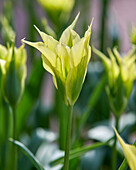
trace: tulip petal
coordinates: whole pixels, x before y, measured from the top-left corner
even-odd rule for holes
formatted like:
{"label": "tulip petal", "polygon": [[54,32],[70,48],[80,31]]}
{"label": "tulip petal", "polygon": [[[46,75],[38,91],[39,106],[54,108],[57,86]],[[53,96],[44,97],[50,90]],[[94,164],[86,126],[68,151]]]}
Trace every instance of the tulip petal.
{"label": "tulip petal", "polygon": [[82,54],[84,54],[85,40],[83,37],[79,42],[78,42],[72,47],[70,53],[71,51],[71,58],[70,59],[74,61],[74,65],[75,67],[80,63],[82,58],[84,55]]}
{"label": "tulip petal", "polygon": [[68,99],[70,105],[74,105],[74,104],[78,97],[80,93],[85,77],[87,70],[87,63],[88,59],[87,57],[83,57],[80,62],[76,67],[74,65],[69,71],[69,72],[66,82],[66,92]]}
{"label": "tulip petal", "polygon": [[0,44],[0,59],[6,59],[6,57],[8,53],[7,48],[4,46]]}
{"label": "tulip petal", "polygon": [[126,144],[119,135],[116,129],[114,127],[114,130],[119,141],[122,147],[126,158],[130,168],[133,170],[135,170],[136,168],[136,147],[133,145]]}
{"label": "tulip petal", "polygon": [[97,55],[102,59],[107,70],[108,72],[110,70],[111,66],[111,62],[103,53],[98,50],[93,46],[92,48],[93,52]]}
{"label": "tulip petal", "polygon": [[42,56],[43,66],[45,69],[46,70],[54,76],[53,67],[51,64],[43,54],[42,53],[41,58]]}
{"label": "tulip petal", "polygon": [[43,41],[49,49],[55,52],[55,49],[58,44],[58,41],[53,38],[53,37],[48,35],[45,33],[41,31],[34,25],[36,29],[40,35]]}
{"label": "tulip petal", "polygon": [[111,72],[112,76],[111,74],[112,78],[111,76],[112,79],[117,79],[117,78],[119,75],[119,68],[117,64],[114,56],[110,48],[108,48],[107,51],[111,59],[111,68],[112,66]]}
{"label": "tulip petal", "polygon": [[80,36],[72,29],[70,31],[71,34],[72,46],[74,45],[80,40]]}
{"label": "tulip petal", "polygon": [[66,78],[67,75],[69,70],[69,52],[67,51],[69,51],[68,47],[61,43],[59,43],[56,49],[57,54],[60,58],[62,66],[62,73],[64,78]]}
{"label": "tulip petal", "polygon": [[71,47],[71,35],[70,31],[72,28],[73,30],[78,19],[80,13],[78,13],[78,14],[72,23],[68,28],[66,28],[64,32],[63,32],[59,41],[70,47]]}
{"label": "tulip petal", "polygon": [[56,67],[56,57],[55,53],[48,48],[47,47],[45,44],[46,43],[38,42],[30,42],[23,39],[22,42],[23,42],[39,50],[49,61],[53,67]]}
{"label": "tulip petal", "polygon": [[84,37],[88,40],[88,44],[89,43],[91,32],[91,30],[93,22],[94,19],[93,18],[89,27],[88,25],[88,30],[85,32]]}
{"label": "tulip petal", "polygon": [[66,93],[66,82],[61,73],[59,73],[56,69],[55,71],[55,77],[53,79],[54,83],[57,84],[57,88],[62,98],[65,103],[65,104],[69,105],[68,104]]}
{"label": "tulip petal", "polygon": [[[25,64],[26,62],[27,57],[26,50],[24,48],[24,44],[18,48],[15,47],[14,49],[15,53],[15,56],[16,64]],[[23,56],[23,57],[22,58],[22,56]]]}

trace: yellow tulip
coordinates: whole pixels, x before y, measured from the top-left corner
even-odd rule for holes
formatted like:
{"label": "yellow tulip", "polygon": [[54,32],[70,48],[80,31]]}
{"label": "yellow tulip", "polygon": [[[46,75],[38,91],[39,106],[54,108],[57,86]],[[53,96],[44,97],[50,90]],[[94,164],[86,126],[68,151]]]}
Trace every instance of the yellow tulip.
{"label": "yellow tulip", "polygon": [[128,101],[133,85],[135,79],[136,71],[136,66],[135,62],[136,58],[135,51],[135,47],[133,47],[128,53],[126,56],[122,57],[117,50],[117,48],[113,48],[113,53],[111,49],[108,49],[109,58],[99,51],[97,49],[93,48],[93,51],[101,58],[104,63],[106,69],[108,81],[108,84],[106,88],[106,91],[108,95],[111,108],[112,112],[118,116],[123,112],[126,107]]}
{"label": "yellow tulip", "polygon": [[48,10],[52,10],[52,13],[54,9],[55,10],[67,12],[71,11],[72,8],[74,4],[74,0],[38,0],[38,1],[42,6]]}
{"label": "yellow tulip", "polygon": [[33,47],[34,47],[40,51],[42,55],[41,55],[43,62],[43,66],[48,72],[52,74],[54,83],[56,87],[60,93],[66,105],[73,105],[77,99],[80,93],[86,74],[87,70],[87,66],[91,56],[91,46],[90,48],[89,43],[91,32],[91,24],[85,34],[83,38],[80,38],[80,37],[73,29],[77,21],[79,15],[78,15],[70,26],[63,32],[59,41],[56,40],[52,37],[42,32],[37,28],[36,28],[40,35],[43,41],[44,42],[36,42],[36,43],[23,40],[22,41],[27,44]]}
{"label": "yellow tulip", "polygon": [[130,170],[136,170],[136,146],[132,145],[126,144],[122,139],[115,128],[114,129],[115,133],[121,145],[123,150],[128,163],[130,168],[132,169]]}
{"label": "yellow tulip", "polygon": [[7,48],[1,45],[0,46],[0,64],[2,72],[2,80],[3,94],[5,99],[11,106],[15,106],[17,104],[21,97],[24,89],[25,80],[26,76],[26,52],[23,45],[19,48],[18,49],[15,47],[9,47]]}

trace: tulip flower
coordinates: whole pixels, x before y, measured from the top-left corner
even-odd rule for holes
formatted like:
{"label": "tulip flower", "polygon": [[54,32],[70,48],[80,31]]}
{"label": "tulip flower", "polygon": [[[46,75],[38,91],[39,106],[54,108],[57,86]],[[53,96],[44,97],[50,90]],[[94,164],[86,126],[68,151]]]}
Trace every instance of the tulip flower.
{"label": "tulip flower", "polygon": [[2,84],[4,97],[8,103],[12,106],[14,106],[17,104],[21,97],[24,89],[24,85],[26,76],[26,52],[23,45],[19,48],[17,49],[15,46],[14,48],[10,47],[7,48],[1,45],[0,46],[0,63],[2,71]]}
{"label": "tulip flower", "polygon": [[75,0],[38,0],[39,4],[44,8],[47,14],[51,21],[54,25],[55,32],[59,33],[60,32],[60,28],[66,24],[69,18],[70,14],[71,11],[74,5]]}
{"label": "tulip flower", "polygon": [[55,10],[67,12],[71,11],[72,8],[74,4],[74,0],[55,0],[57,1],[51,0],[38,0],[38,1],[44,8],[48,10],[52,10],[52,13],[54,9]]}
{"label": "tulip flower", "polygon": [[117,48],[113,48],[113,53],[110,48],[107,50],[110,58],[106,57],[104,54],[97,50],[98,49],[93,48],[93,51],[101,58],[104,63],[107,74],[108,82],[108,84],[106,88],[106,91],[108,95],[111,108],[111,109],[116,116],[120,116],[120,115],[124,110],[126,107],[133,85],[136,75],[136,66],[135,62],[136,58],[135,52],[135,48],[132,48],[128,53],[126,56],[122,57],[117,50]]}
{"label": "tulip flower", "polygon": [[126,144],[122,139],[115,128],[114,129],[115,133],[121,145],[123,150],[128,163],[130,168],[133,170],[135,170],[136,168],[136,146],[132,145]]}
{"label": "tulip flower", "polygon": [[37,49],[41,52],[41,56],[43,61],[43,66],[48,72],[52,74],[54,83],[56,88],[57,88],[63,99],[66,105],[68,105],[73,106],[77,99],[80,93],[86,74],[87,70],[87,66],[91,56],[91,46],[90,48],[89,43],[91,32],[91,24],[85,34],[83,38],[80,38],[80,37],[73,29],[77,21],[79,15],[78,15],[73,22],[62,34],[59,41],[56,40],[52,37],[42,32],[37,28],[36,28],[40,35],[43,41],[44,42],[33,42],[25,41],[24,39],[21,41]]}

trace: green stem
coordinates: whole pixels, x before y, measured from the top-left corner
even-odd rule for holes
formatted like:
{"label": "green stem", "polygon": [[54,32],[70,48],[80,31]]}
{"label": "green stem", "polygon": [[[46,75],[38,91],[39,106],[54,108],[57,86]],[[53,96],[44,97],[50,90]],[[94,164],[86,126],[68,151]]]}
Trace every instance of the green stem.
{"label": "green stem", "polygon": [[[12,111],[13,121],[13,140],[16,140],[17,139],[16,128],[16,106],[14,107],[12,107]],[[17,170],[17,149],[15,145],[13,143],[13,169],[16,170]]]}
{"label": "green stem", "polygon": [[4,164],[5,170],[6,170],[8,165],[6,164],[8,164],[8,160],[9,148],[9,139],[8,141],[9,137],[9,123],[10,111],[9,106],[4,100],[3,102],[5,111],[4,116],[5,114],[5,141],[4,156]]}
{"label": "green stem", "polygon": [[71,133],[72,119],[72,113],[73,107],[71,106],[66,107],[68,108],[68,117],[67,126],[66,139],[65,150],[64,165],[64,170],[69,170],[69,155],[70,149],[71,137]]}
{"label": "green stem", "polygon": [[[117,154],[116,147],[117,139],[115,135],[114,142],[112,150],[112,170],[116,170],[117,162]],[[116,123],[115,127],[118,132],[119,121],[119,117],[116,116],[115,119]]]}

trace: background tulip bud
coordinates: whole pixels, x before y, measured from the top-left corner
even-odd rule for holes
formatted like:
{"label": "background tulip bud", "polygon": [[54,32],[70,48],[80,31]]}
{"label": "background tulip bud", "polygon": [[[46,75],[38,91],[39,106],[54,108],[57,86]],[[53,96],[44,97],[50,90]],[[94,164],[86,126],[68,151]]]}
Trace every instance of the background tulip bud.
{"label": "background tulip bud", "polygon": [[[22,95],[23,89],[24,91],[24,86],[26,75],[26,53],[23,44],[19,49],[15,48],[9,48],[8,51],[7,60],[4,69],[3,73],[2,80],[3,93],[6,100],[11,106],[16,106],[20,99]],[[11,54],[11,58],[10,56]]]}
{"label": "background tulip bud", "polygon": [[136,57],[135,52],[135,48],[132,48],[128,53],[126,56],[122,57],[120,55],[116,48],[113,49],[113,53],[110,48],[109,50],[108,48],[108,52],[110,59],[104,55],[104,54],[97,50],[98,49],[93,48],[93,51],[101,58],[104,63],[106,69],[107,75],[108,83],[106,87],[106,91],[109,98],[109,101],[112,112],[117,116],[119,116],[125,109],[127,105],[128,101],[133,85],[135,79],[135,75],[136,69],[135,71],[136,66],[135,61]]}

